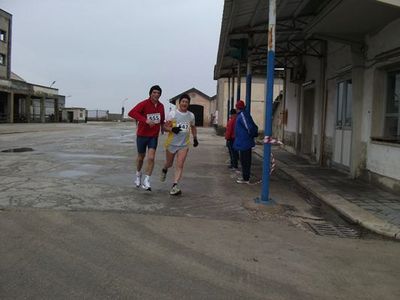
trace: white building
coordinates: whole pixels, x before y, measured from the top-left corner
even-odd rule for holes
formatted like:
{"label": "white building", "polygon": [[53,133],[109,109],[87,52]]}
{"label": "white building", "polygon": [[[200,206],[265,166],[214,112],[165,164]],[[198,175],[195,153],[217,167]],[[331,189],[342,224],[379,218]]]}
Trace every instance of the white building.
{"label": "white building", "polygon": [[[284,122],[280,123],[283,141],[287,150],[329,167],[341,169],[353,178],[361,177],[400,192],[400,1],[366,0],[325,0],[283,1],[277,0],[276,50],[276,66],[285,68],[283,95],[281,111],[285,114]],[[264,31],[268,23],[268,0],[229,1],[225,3],[218,56],[214,77],[218,79],[231,76],[231,66],[236,62],[226,54],[230,51],[228,40],[246,36],[252,46],[249,62],[256,68],[265,68],[267,39],[267,35]]]}

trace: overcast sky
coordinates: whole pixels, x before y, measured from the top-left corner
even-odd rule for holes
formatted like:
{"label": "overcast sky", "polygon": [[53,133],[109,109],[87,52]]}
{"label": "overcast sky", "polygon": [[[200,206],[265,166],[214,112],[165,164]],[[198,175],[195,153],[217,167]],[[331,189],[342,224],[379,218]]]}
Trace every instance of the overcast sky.
{"label": "overcast sky", "polygon": [[162,100],[165,104],[171,98],[193,86],[212,97],[216,92],[216,83],[213,79],[213,70],[216,60],[223,5],[223,0],[33,0],[0,0],[0,8],[13,15],[12,41],[12,71],[31,83],[48,86],[55,80],[54,87],[59,89],[59,93],[68,96],[66,106],[81,106],[90,109],[101,109],[119,112],[124,99],[128,98],[124,105],[127,109],[147,97],[150,86],[158,84],[163,88]]}

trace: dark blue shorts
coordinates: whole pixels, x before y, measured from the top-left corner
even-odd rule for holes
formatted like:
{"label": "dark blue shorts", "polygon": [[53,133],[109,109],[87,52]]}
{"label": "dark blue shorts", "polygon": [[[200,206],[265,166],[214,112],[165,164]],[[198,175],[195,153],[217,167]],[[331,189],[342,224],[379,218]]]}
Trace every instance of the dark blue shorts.
{"label": "dark blue shorts", "polygon": [[150,148],[155,149],[157,148],[158,141],[158,137],[151,137],[141,136],[137,136],[137,141],[136,139],[137,145],[137,149],[138,153],[142,154],[146,153],[146,148]]}

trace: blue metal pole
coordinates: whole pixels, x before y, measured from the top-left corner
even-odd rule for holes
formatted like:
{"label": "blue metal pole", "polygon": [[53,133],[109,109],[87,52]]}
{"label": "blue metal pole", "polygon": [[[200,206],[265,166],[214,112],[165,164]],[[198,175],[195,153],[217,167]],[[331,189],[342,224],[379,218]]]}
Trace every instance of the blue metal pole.
{"label": "blue metal pole", "polygon": [[[269,17],[268,40],[268,48],[267,71],[266,87],[265,110],[266,113],[265,118],[265,124],[264,128],[265,136],[272,136],[272,105],[273,97],[274,75],[275,46],[275,35],[276,13],[276,0],[269,0]],[[270,172],[270,164],[271,148],[271,144],[267,143],[264,143],[263,175],[262,184],[261,203],[266,204],[270,201],[269,196]]]}

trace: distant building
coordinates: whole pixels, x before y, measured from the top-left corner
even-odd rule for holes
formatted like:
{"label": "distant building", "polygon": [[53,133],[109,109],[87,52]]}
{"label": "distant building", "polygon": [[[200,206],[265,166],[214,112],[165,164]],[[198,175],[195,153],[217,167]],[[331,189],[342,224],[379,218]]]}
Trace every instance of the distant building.
{"label": "distant building", "polygon": [[76,123],[82,123],[87,121],[87,113],[85,108],[75,107],[72,107],[68,108],[64,108],[60,111],[62,111],[62,120],[63,122]]}
{"label": "distant building", "polygon": [[58,95],[58,89],[29,83],[17,75],[11,72],[11,43],[12,21],[12,15],[5,11],[0,9],[0,122],[12,123],[17,122],[58,122],[60,118],[59,112],[61,108],[65,106],[65,96]]}
{"label": "distant building", "polygon": [[216,109],[216,105],[215,96],[211,97],[193,87],[193,88],[183,92],[169,100],[170,104],[176,104],[180,96],[185,93],[189,95],[191,99],[189,110],[194,113],[196,122],[196,126],[212,126],[213,117],[215,114]]}

